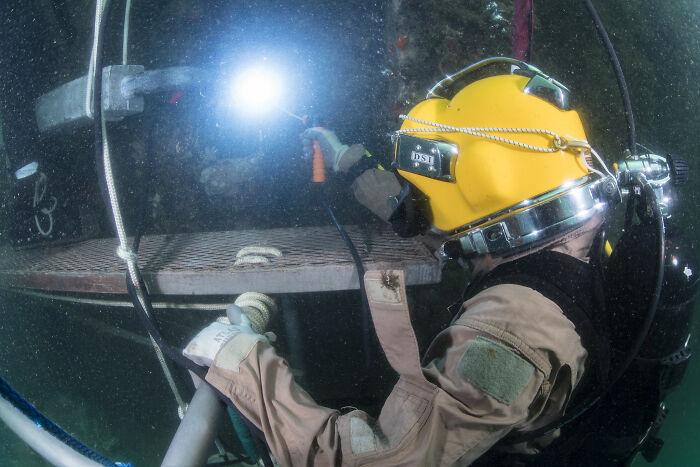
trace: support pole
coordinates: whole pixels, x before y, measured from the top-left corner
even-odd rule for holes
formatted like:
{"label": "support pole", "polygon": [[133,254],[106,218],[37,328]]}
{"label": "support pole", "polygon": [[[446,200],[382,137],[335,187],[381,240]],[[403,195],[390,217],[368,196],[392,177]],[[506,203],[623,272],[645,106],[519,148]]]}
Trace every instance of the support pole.
{"label": "support pole", "polygon": [[201,382],[181,422],[160,467],[200,466],[204,465],[207,459],[207,455],[214,444],[214,440],[220,428],[225,410],[225,406],[218,398],[214,391],[209,385]]}

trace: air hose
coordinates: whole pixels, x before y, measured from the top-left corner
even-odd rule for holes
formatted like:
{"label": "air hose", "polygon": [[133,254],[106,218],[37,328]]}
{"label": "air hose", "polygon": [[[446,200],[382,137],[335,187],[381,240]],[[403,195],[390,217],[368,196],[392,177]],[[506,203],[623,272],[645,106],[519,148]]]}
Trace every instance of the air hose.
{"label": "air hose", "polygon": [[257,461],[258,456],[254,441],[244,420],[229,407],[227,407],[227,413],[233,426],[237,436],[248,456],[253,462]]}
{"label": "air hose", "polygon": [[629,92],[619,60],[609,37],[603,23],[591,1],[592,0],[583,0],[587,9],[592,17],[599,36],[603,42],[612,64],[622,99],[627,123],[628,137],[628,148],[633,156],[636,154],[636,133],[634,117]]}
{"label": "air hose", "polygon": [[[664,279],[665,241],[665,228],[662,214],[652,187],[642,180],[643,197],[651,211],[656,227],[658,237],[657,242],[657,266],[655,286],[650,300],[647,314],[632,347],[619,369],[616,375],[612,378],[608,388],[618,381],[639,352],[655,318],[662,290]],[[590,0],[583,0],[594,21],[598,34],[604,43],[614,69],[624,107],[628,130],[628,148],[631,154],[635,156],[637,149],[635,122],[629,92],[619,60],[602,21],[595,8]],[[631,215],[634,198],[630,198],[626,215],[626,224],[631,221]]]}
{"label": "air hose", "polygon": [[[372,344],[370,338],[371,320],[371,316],[364,283],[364,275],[365,271],[360,257],[351,239],[344,228],[335,215],[333,210],[327,201],[324,189],[324,184],[326,180],[326,169],[322,151],[318,141],[313,141],[313,154],[312,163],[313,175],[312,180],[315,185],[319,187],[319,197],[321,205],[325,208],[347,247],[353,260],[357,274],[361,297],[362,315],[361,319],[364,351],[363,360],[365,375],[368,375],[372,361]],[[308,115],[302,121],[308,120]]]}
{"label": "air hose", "polygon": [[331,219],[339,232],[351,255],[357,272],[361,297],[362,315],[361,321],[362,325],[364,353],[363,357],[365,374],[368,374],[372,361],[372,346],[370,338],[370,327],[371,317],[364,282],[364,277],[365,271],[360,257],[351,239],[342,225],[338,220],[334,212],[327,201],[324,193],[321,193],[320,199],[322,204],[327,211]]}

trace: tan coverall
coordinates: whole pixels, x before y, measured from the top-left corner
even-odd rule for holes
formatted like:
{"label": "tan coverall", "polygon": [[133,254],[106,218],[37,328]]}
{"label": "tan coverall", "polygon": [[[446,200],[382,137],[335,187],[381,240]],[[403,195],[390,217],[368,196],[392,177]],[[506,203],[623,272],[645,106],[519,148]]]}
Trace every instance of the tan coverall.
{"label": "tan coverall", "polygon": [[[233,401],[245,416],[263,431],[273,455],[282,466],[376,465],[433,466],[470,464],[512,430],[527,431],[541,427],[558,418],[566,407],[573,389],[581,378],[587,354],[574,327],[558,306],[536,291],[519,285],[503,284],[488,288],[464,303],[457,319],[434,339],[421,363],[407,308],[404,288],[395,284],[403,279],[402,272],[368,271],[365,278],[372,316],[380,342],[388,360],[400,377],[376,421],[358,409],[342,415],[336,410],[320,406],[294,381],[290,367],[263,338],[242,334],[236,336],[219,351],[206,379]],[[583,260],[599,223],[597,219],[548,247]],[[390,281],[386,274],[397,274]],[[523,450],[533,449],[529,443]]]}

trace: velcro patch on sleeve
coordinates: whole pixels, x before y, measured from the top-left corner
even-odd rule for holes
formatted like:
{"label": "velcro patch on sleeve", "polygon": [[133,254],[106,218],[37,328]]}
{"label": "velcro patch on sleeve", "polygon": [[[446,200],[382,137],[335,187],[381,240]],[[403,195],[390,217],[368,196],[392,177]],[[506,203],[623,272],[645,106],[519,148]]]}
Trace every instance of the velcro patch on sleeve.
{"label": "velcro patch on sleeve", "polygon": [[220,368],[232,371],[238,372],[240,363],[246,359],[256,344],[261,341],[268,342],[265,336],[253,333],[242,333],[236,335],[227,342],[218,352],[214,361],[214,365]]}
{"label": "velcro patch on sleeve", "polygon": [[522,392],[526,386],[534,372],[535,368],[531,363],[524,359],[508,348],[483,336],[479,336],[472,341],[459,362],[458,369],[461,375],[472,384],[497,400],[507,405],[511,405]]}

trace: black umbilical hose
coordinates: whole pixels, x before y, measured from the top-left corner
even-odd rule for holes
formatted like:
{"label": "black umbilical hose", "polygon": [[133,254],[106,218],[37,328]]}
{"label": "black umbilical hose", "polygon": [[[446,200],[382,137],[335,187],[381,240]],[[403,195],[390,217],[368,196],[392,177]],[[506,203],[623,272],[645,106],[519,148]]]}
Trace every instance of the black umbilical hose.
{"label": "black umbilical hose", "polygon": [[614,385],[620,378],[640,351],[643,344],[655,319],[662,290],[664,278],[665,262],[665,229],[664,218],[652,187],[649,183],[645,183],[643,187],[643,193],[652,212],[658,236],[657,241],[657,257],[656,280],[654,291],[650,300],[648,313],[625,360],[618,371],[617,375],[612,379],[609,386]]}
{"label": "black umbilical hose", "polygon": [[624,76],[619,60],[605,28],[595,8],[590,0],[583,0],[594,21],[597,32],[604,44],[613,66],[616,78],[623,102],[627,124],[628,134],[628,148],[633,156],[637,150],[635,122],[628,88]]}
{"label": "black umbilical hose", "polygon": [[[610,387],[619,379],[637,355],[644,341],[655,318],[664,278],[665,256],[665,229],[663,217],[654,192],[651,186],[645,180],[642,187],[644,197],[653,214],[657,229],[658,237],[657,267],[656,284],[651,298],[647,315],[630,351],[617,374],[611,381]],[[636,130],[629,92],[619,60],[602,21],[590,0],[583,0],[594,21],[598,33],[604,43],[612,63],[624,105],[628,129],[628,147],[632,155],[637,154]],[[627,228],[631,223],[633,199],[631,199],[627,208],[625,223]]]}
{"label": "black umbilical hose", "polygon": [[525,61],[529,63],[531,59],[532,51],[532,44],[534,33],[534,0],[530,1],[530,7],[528,15],[528,48],[526,54]]}
{"label": "black umbilical hose", "polygon": [[353,259],[357,273],[361,297],[362,313],[362,317],[361,321],[362,325],[364,352],[364,363],[365,373],[367,374],[371,366],[372,358],[372,345],[370,339],[370,330],[371,316],[364,283],[364,277],[365,271],[360,257],[351,239],[342,225],[338,220],[326,199],[325,194],[321,188],[320,193],[321,203],[327,211],[330,217],[346,245]]}
{"label": "black umbilical hose", "polygon": [[153,152],[154,129],[155,125],[151,122],[151,127],[148,133],[148,141],[146,145],[145,164],[145,172],[143,178],[145,181],[141,194],[141,198],[139,204],[139,210],[137,218],[138,223],[134,237],[132,249],[134,253],[138,253],[142,236],[146,229],[146,223],[149,197],[151,192],[150,188],[151,184],[147,182],[152,178],[154,161]]}

